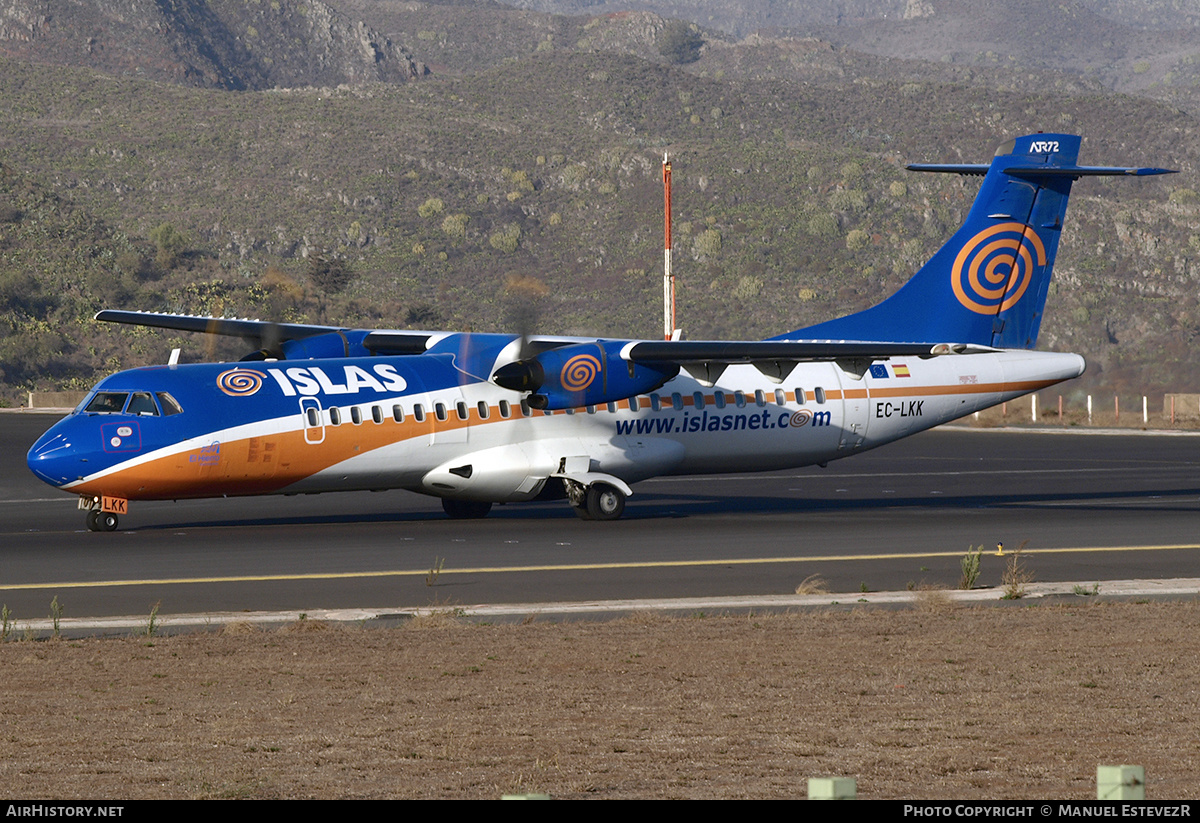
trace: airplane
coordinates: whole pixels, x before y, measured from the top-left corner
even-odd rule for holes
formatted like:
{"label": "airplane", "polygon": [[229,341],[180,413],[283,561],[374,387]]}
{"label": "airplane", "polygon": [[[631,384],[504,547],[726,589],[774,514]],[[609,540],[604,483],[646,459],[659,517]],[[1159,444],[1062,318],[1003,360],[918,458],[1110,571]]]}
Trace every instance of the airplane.
{"label": "airplane", "polygon": [[96,320],[241,337],[258,348],[236,363],[165,364],[117,372],[98,383],[77,408],[38,439],[26,456],[30,469],[49,485],[78,496],[90,531],[115,531],[130,501],[398,489],[439,497],[450,518],[484,518],[495,504],[565,497],[581,518],[608,522],[621,517],[634,483],[654,476],[774,470],[819,465],[868,450],[1083,374],[1085,363],[1077,354],[1034,351],[1072,183],[1084,176],[1166,174],[1172,169],[1078,166],[1080,136],[1036,133],[1009,140],[984,164],[909,164],[908,170],[984,177],[964,224],[898,292],[869,309],[761,341],[641,340],[365,329],[113,310],[99,311]]}

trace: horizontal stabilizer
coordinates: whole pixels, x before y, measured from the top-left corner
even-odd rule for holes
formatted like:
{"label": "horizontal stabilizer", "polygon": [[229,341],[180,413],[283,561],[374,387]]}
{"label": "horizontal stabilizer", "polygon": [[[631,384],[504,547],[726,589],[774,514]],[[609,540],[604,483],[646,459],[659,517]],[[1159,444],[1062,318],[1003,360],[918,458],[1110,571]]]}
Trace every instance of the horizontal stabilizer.
{"label": "horizontal stabilizer", "polygon": [[[1063,166],[1021,166],[1005,167],[1000,170],[1006,174],[1023,177],[1070,177],[1074,179],[1085,176],[1145,176],[1177,173],[1177,170],[1151,167],[1115,167],[1067,165]],[[991,164],[925,164],[913,163],[905,166],[906,170],[926,172],[954,173],[962,175],[983,176],[991,169]]]}

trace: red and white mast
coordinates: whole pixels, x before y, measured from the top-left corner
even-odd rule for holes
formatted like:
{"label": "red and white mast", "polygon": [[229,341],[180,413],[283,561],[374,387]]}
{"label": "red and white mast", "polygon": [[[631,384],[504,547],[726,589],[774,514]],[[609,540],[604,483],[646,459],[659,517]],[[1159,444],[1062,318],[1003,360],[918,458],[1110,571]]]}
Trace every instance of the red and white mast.
{"label": "red and white mast", "polygon": [[671,165],[666,152],[664,152],[663,165],[664,202],[665,206],[664,259],[664,340],[671,340],[675,335],[675,296],[674,279],[671,269]]}

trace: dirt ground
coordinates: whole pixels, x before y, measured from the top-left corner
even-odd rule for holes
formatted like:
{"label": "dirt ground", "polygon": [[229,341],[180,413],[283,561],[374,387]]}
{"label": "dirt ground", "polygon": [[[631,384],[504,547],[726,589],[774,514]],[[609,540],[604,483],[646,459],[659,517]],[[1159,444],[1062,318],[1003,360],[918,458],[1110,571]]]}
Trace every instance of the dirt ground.
{"label": "dirt ground", "polygon": [[439,614],[392,629],[347,628],[306,621],[275,632],[236,624],[220,632],[151,638],[15,641],[0,644],[1,721],[6,744],[0,775],[10,795],[39,799],[240,798],[495,798],[506,792],[547,792],[555,798],[799,798],[810,776],[856,777],[860,798],[963,799],[1094,799],[1097,764],[1138,764],[1146,768],[1148,800],[1200,797],[1200,603],[1098,603],[1087,597],[1072,605],[965,606],[932,593],[905,609],[818,610],[784,615],[674,618],[641,614],[613,621],[482,625]]}

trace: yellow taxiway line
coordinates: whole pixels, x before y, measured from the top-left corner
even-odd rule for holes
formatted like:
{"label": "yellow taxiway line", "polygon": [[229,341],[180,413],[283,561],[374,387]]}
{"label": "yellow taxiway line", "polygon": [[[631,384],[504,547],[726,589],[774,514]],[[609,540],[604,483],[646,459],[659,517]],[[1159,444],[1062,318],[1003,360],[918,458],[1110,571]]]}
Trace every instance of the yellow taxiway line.
{"label": "yellow taxiway line", "polygon": [[[56,582],[40,583],[0,584],[0,591],[14,591],[44,589],[71,589],[163,585],[355,579],[460,574],[487,574],[668,568],[860,561],[909,560],[950,557],[961,558],[964,551],[949,552],[877,553],[866,554],[713,559],[668,561],[647,561],[550,565],[473,567],[456,568],[443,566],[436,569],[343,572],[331,573],[252,575]],[[1104,553],[1188,550],[1200,549],[1200,544],[1164,544],[1136,546],[1045,548],[1020,550],[1023,556],[1072,553]],[[987,550],[982,556],[997,556],[997,551]],[[1010,556],[1016,552],[1009,550],[1002,556]]]}

